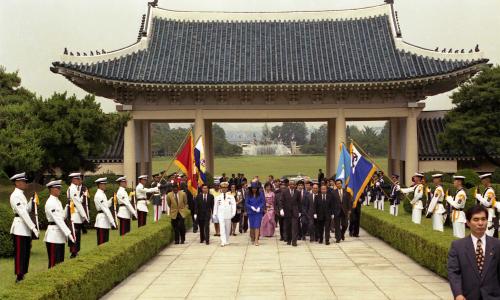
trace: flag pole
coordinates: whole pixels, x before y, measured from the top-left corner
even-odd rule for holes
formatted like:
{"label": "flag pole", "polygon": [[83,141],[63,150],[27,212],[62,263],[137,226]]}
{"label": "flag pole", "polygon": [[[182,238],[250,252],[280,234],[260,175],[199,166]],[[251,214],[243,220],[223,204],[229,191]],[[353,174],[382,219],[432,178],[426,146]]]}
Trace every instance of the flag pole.
{"label": "flag pole", "polygon": [[[354,139],[350,138],[351,142],[361,151],[364,156],[368,158],[377,168],[383,171],[384,171],[364,150]],[[403,194],[405,197],[405,199],[410,200],[407,194],[403,193]],[[394,182],[391,177],[387,176],[392,183],[395,184],[395,180]],[[385,192],[383,189],[382,190],[387,197],[389,198],[389,197]]]}
{"label": "flag pole", "polygon": [[172,157],[168,166],[165,170],[160,180],[164,179],[165,175],[171,167],[175,160],[175,156],[176,158],[180,150],[185,144],[187,139],[192,132],[192,128],[190,127],[182,142],[179,146],[175,153]]}

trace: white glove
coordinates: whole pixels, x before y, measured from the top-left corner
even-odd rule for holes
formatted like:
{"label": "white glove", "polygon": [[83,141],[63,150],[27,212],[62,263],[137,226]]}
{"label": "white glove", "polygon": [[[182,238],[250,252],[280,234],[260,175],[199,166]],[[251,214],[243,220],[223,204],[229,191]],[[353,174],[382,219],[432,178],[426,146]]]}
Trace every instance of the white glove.
{"label": "white glove", "polygon": [[117,228],[116,223],[113,221],[111,225],[114,227],[112,228]]}
{"label": "white glove", "polygon": [[68,235],[68,239],[72,242],[75,243],[75,240],[71,233]]}
{"label": "white glove", "polygon": [[301,213],[299,213],[298,216],[301,217]]}
{"label": "white glove", "polygon": [[194,218],[196,221],[197,217],[197,214],[194,214]]}
{"label": "white glove", "polygon": [[33,228],[32,231],[36,238],[40,237],[39,236],[39,232],[37,228]]}
{"label": "white glove", "polygon": [[258,208],[254,211],[259,212],[260,212],[260,207],[257,207]]}
{"label": "white glove", "polygon": [[251,209],[256,212],[257,212],[257,209],[255,207],[251,206]]}
{"label": "white glove", "polygon": [[332,213],[331,218],[332,219],[334,219],[334,215]]}
{"label": "white glove", "polygon": [[453,201],[453,197],[451,196],[447,196],[446,199],[448,202]]}
{"label": "white glove", "polygon": [[317,219],[317,214],[315,214],[313,215],[314,219]]}
{"label": "white glove", "polygon": [[284,214],[284,210],[282,208],[280,211],[280,214],[283,218]]}
{"label": "white glove", "polygon": [[479,194],[477,194],[476,193],[475,198],[479,200],[480,199],[483,197]]}

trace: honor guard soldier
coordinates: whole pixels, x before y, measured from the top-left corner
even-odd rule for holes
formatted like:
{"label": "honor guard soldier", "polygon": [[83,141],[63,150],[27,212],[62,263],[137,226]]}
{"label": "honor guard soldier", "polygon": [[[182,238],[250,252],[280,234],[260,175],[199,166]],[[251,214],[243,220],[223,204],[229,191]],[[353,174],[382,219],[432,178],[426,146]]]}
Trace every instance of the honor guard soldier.
{"label": "honor guard soldier", "polygon": [[412,222],[416,224],[420,224],[421,222],[422,213],[423,207],[424,209],[422,200],[424,192],[424,187],[422,183],[422,179],[424,178],[424,175],[420,173],[415,173],[412,179],[414,183],[414,185],[410,187],[401,189],[401,192],[405,194],[412,193],[413,191],[413,199],[409,202],[412,206]]}
{"label": "honor guard soldier", "polygon": [[48,267],[49,269],[53,267],[57,264],[64,261],[65,251],[65,246],[67,239],[68,239],[74,243],[75,241],[70,228],[66,225],[63,207],[59,199],[61,192],[61,180],[50,181],[46,186],[48,187],[50,195],[45,205],[45,211],[48,223],[48,225],[44,239],[46,246],[48,257]]}
{"label": "honor guard soldier", "polygon": [[443,189],[441,180],[443,175],[441,173],[432,175],[433,182],[436,186],[426,214],[429,217],[432,213],[432,218],[433,230],[440,231],[442,232],[445,229],[443,228],[444,222],[444,215],[446,211],[443,205],[443,201],[445,196],[445,193]]}
{"label": "honor guard soldier", "polygon": [[390,202],[390,214],[398,217],[398,213],[400,201],[400,189],[401,191],[399,180],[399,175],[395,174],[392,175],[393,186],[392,186],[389,200]]}
{"label": "honor guard soldier", "polygon": [[127,182],[126,177],[120,177],[115,181],[119,183],[118,190],[116,194],[119,207],[118,211],[117,216],[120,222],[119,227],[120,225],[120,235],[124,235],[130,231],[131,221],[132,216],[137,217],[137,213],[133,207],[130,201],[129,196],[126,190]]}
{"label": "honor guard soldier", "polygon": [[28,202],[24,194],[27,185],[25,173],[21,173],[13,176],[9,179],[14,183],[15,188],[10,197],[10,205],[15,215],[10,232],[13,236],[15,255],[15,268],[16,282],[23,280],[25,275],[28,271],[32,238],[32,232],[36,237],[40,236],[35,224],[31,219],[29,214],[33,208],[33,199]]}
{"label": "honor guard soldier", "polygon": [[154,222],[156,222],[160,220],[162,214],[165,213],[163,207],[163,197],[162,192],[165,188],[166,190],[166,185],[162,185],[160,182],[160,174],[154,174],[153,177],[153,181],[151,184],[151,188],[158,188],[158,190],[153,192],[152,199],[154,211]]}
{"label": "honor guard soldier", "polygon": [[375,192],[375,196],[376,208],[383,211],[384,209],[384,201],[385,195],[383,189],[384,181],[383,176],[380,172],[377,176],[375,183],[375,189],[374,187]]}
{"label": "honor guard soldier", "polygon": [[138,185],[136,187],[137,213],[138,211],[138,227],[146,225],[147,216],[148,210],[147,203],[148,205],[147,197],[147,193],[159,192],[159,187],[149,188],[145,188],[144,184],[145,185],[147,181],[148,177],[147,175],[142,175],[138,177],[139,181]]}
{"label": "honor guard soldier", "polygon": [[454,186],[457,190],[454,197],[448,196],[447,195],[446,200],[452,208],[451,216],[451,220],[453,227],[453,236],[460,238],[465,238],[465,228],[466,218],[465,214],[463,210],[465,208],[466,200],[466,193],[463,187],[465,178],[464,176],[453,176],[454,182]]}
{"label": "honor guard soldier", "polygon": [[70,258],[75,258],[80,250],[80,247],[82,230],[84,223],[89,221],[86,210],[83,205],[83,199],[81,191],[81,173],[72,173],[68,176],[71,178],[71,183],[67,191],[67,198],[69,202],[71,209],[71,220],[74,226],[75,242],[76,243],[68,242],[71,254]]}
{"label": "honor guard soldier", "polygon": [[100,178],[95,181],[98,188],[94,197],[94,201],[96,208],[97,213],[95,225],[97,237],[97,245],[105,243],[109,241],[109,229],[112,227],[116,228],[115,220],[109,208],[113,205],[113,198],[108,199],[105,193],[107,178]]}
{"label": "honor guard soldier", "polygon": [[477,193],[475,196],[478,203],[487,208],[488,212],[488,227],[485,233],[489,236],[493,236],[498,237],[498,220],[496,212],[497,208],[500,212],[500,203],[497,203],[496,199],[496,195],[491,183],[492,174],[488,173],[479,176],[481,182],[485,187],[483,194]]}

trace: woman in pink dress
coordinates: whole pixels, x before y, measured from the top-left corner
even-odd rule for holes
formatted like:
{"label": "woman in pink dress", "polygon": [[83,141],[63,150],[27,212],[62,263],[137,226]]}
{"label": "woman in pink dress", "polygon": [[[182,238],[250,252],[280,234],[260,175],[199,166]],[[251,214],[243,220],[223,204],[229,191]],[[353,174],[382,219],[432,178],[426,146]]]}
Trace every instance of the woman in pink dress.
{"label": "woman in pink dress", "polygon": [[268,237],[273,237],[276,225],[275,218],[275,195],[272,189],[272,185],[268,182],[264,185],[265,207],[265,213],[262,220],[261,229],[261,236]]}

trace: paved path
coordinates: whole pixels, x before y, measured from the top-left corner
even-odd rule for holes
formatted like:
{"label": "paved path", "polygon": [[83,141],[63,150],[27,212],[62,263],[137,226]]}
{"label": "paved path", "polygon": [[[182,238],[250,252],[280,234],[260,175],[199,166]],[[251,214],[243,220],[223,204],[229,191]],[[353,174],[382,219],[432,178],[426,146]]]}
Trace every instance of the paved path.
{"label": "paved path", "polygon": [[364,300],[379,299],[451,299],[452,297],[447,281],[417,264],[403,254],[393,249],[382,241],[369,235],[363,231],[360,238],[348,238],[340,244],[333,243],[329,245],[305,242],[300,242],[298,247],[287,246],[277,238],[264,238],[258,247],[250,244],[248,234],[231,237],[231,245],[224,247],[218,245],[219,239],[213,237],[209,246],[199,243],[199,234],[188,233],[186,244],[170,246],[107,294],[103,299],[197,299],[303,299],[360,299]]}

